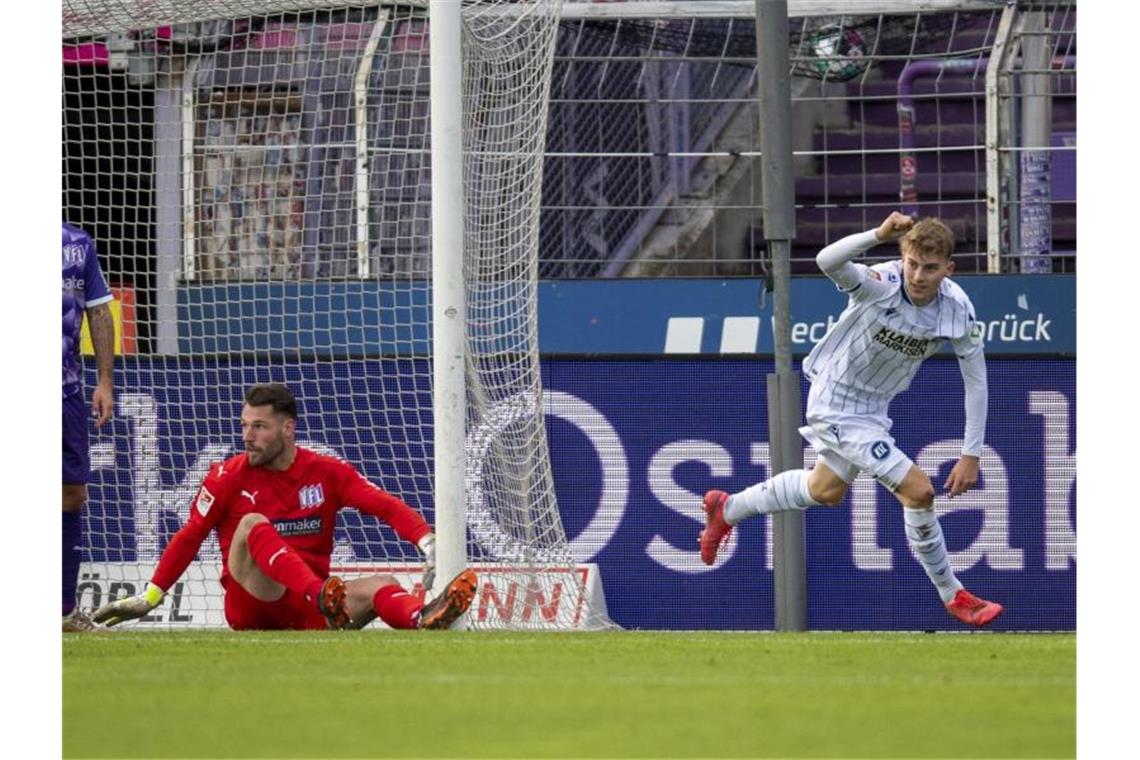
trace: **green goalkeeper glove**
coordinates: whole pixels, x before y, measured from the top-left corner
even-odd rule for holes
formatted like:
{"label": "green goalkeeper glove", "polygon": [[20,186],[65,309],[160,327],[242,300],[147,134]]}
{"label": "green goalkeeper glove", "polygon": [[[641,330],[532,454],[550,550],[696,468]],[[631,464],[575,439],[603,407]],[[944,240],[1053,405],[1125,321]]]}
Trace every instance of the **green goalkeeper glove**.
{"label": "green goalkeeper glove", "polygon": [[434,533],[429,533],[420,539],[417,544],[424,556],[424,563],[422,580],[422,584],[425,590],[430,591],[432,587],[434,580],[436,568],[436,545]]}
{"label": "green goalkeeper glove", "polygon": [[93,620],[97,623],[103,624],[109,627],[130,620],[140,618],[146,615],[161,603],[165,595],[164,590],[152,583],[148,583],[147,587],[143,593],[137,595],[124,598],[103,605],[93,614]]}

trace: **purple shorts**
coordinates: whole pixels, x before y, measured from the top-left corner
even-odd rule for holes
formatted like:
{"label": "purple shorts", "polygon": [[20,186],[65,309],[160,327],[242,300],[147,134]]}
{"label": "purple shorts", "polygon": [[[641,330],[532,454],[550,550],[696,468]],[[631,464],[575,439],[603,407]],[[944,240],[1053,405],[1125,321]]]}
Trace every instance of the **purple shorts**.
{"label": "purple shorts", "polygon": [[87,484],[90,472],[89,441],[89,424],[86,405],[82,393],[75,393],[62,399],[62,484]]}

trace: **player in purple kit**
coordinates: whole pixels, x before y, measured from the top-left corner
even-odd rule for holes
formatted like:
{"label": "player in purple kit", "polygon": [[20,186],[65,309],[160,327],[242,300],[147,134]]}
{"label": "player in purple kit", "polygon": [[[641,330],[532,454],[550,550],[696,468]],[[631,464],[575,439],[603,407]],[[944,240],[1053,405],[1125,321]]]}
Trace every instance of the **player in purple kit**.
{"label": "player in purple kit", "polygon": [[76,592],[82,543],[80,511],[87,498],[87,484],[90,468],[88,441],[88,424],[79,357],[80,331],[85,312],[88,320],[97,364],[97,383],[91,395],[91,412],[97,426],[103,425],[112,415],[113,401],[114,326],[109,304],[114,299],[100,268],[94,244],[89,235],[78,228],[63,222],[62,229],[62,516],[62,606],[64,632],[79,632],[94,629],[93,622],[76,607]]}

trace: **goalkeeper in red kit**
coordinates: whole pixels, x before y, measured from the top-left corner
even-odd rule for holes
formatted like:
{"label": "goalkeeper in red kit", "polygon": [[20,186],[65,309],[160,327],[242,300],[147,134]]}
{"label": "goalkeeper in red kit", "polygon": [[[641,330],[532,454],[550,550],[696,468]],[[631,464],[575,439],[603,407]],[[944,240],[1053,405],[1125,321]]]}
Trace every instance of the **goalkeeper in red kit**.
{"label": "goalkeeper in red kit", "polygon": [[435,569],[435,536],[416,510],[368,481],[346,462],[295,445],[297,403],[288,389],[278,383],[251,386],[245,397],[240,420],[245,451],[210,469],[191,505],[189,519],[170,540],[144,593],[105,604],[95,612],[94,621],[110,626],[149,614],[183,573],[212,529],[216,530],[223,558],[220,581],[225,593],[224,610],[227,622],[234,630],[360,628],[379,617],[392,628],[449,628],[468,608],[475,593],[476,575],[469,569],[460,573],[435,600],[426,605],[399,585],[394,576],[382,574],[344,580],[329,573],[337,512],[349,504],[388,523],[402,539],[415,543],[425,555],[423,587],[431,588]]}

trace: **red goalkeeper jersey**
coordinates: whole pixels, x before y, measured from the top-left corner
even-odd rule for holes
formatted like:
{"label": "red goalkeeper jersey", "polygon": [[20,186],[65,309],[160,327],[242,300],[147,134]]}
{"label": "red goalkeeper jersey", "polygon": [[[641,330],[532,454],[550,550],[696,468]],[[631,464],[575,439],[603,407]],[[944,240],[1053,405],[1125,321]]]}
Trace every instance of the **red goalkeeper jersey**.
{"label": "red goalkeeper jersey", "polygon": [[173,537],[163,553],[151,581],[165,590],[169,589],[188,567],[211,530],[216,529],[223,558],[222,577],[228,576],[227,558],[238,523],[246,513],[259,513],[267,517],[284,540],[297,551],[320,577],[327,577],[334,543],[334,531],[338,510],[349,505],[377,517],[390,525],[401,538],[414,543],[430,532],[430,528],[414,508],[366,480],[353,466],[342,460],[297,447],[295,460],[287,470],[279,471],[249,465],[246,453],[242,453],[212,467],[191,504],[189,519]]}

